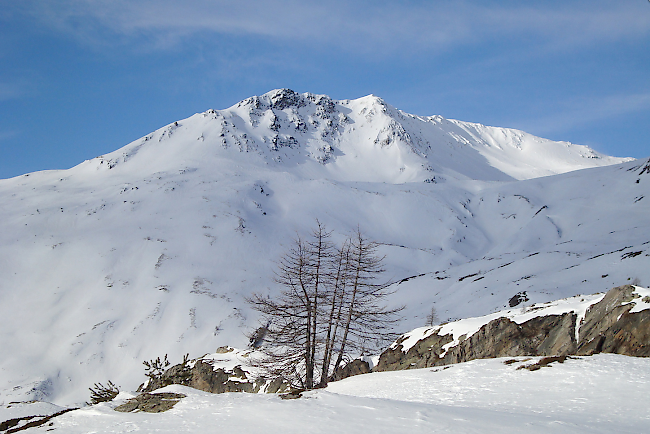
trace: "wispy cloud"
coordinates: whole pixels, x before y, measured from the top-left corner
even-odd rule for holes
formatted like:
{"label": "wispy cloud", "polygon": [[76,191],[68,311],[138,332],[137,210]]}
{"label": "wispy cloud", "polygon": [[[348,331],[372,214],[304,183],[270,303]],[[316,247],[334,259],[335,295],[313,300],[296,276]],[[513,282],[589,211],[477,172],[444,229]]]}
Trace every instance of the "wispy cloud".
{"label": "wispy cloud", "polygon": [[568,100],[563,103],[561,107],[556,107],[556,111],[549,115],[521,122],[521,128],[528,131],[533,131],[537,134],[549,134],[566,132],[572,129],[586,126],[612,118],[650,110],[650,93],[615,95]]}
{"label": "wispy cloud", "polygon": [[19,98],[25,96],[29,92],[27,84],[23,81],[5,82],[0,82],[0,101],[5,101],[14,99]]}
{"label": "wispy cloud", "polygon": [[5,140],[13,138],[19,135],[19,132],[17,131],[12,131],[10,130],[6,131],[0,130],[0,142]]}
{"label": "wispy cloud", "polygon": [[23,0],[17,10],[31,14],[48,26],[74,35],[85,41],[100,43],[114,42],[116,36],[126,42],[141,38],[154,42],[158,48],[166,48],[182,43],[198,33],[210,33],[271,38],[302,44],[315,43],[333,45],[340,49],[379,54],[383,51],[447,50],[461,44],[474,43],[498,37],[533,37],[559,49],[598,42],[650,36],[650,3],[639,1],[600,1],[538,2],[534,5],[506,1],[486,6],[484,1],[409,1],[395,2],[324,0],[318,2],[294,0],[190,0],[183,2],[168,0],[61,0],[49,2]]}

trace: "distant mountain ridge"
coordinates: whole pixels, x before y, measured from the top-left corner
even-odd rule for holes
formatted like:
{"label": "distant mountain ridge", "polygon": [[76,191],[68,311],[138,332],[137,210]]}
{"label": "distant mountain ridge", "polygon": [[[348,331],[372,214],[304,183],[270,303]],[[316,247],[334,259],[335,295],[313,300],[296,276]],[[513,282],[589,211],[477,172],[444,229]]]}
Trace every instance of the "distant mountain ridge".
{"label": "distant mountain ridge", "polygon": [[642,286],[650,280],[650,172],[650,160],[629,161],[603,156],[581,146],[545,140],[521,132],[444,119],[405,114],[374,96],[342,101],[283,89],[247,99],[225,110],[210,110],[168,125],[113,152],[82,163],[70,170],[38,172],[0,181],[0,312],[5,324],[0,335],[0,402],[36,399],[66,403],[86,401],[88,386],[110,380],[125,389],[138,387],[143,361],[168,354],[172,363],[188,352],[193,358],[225,345],[243,348],[248,342],[243,332],[258,326],[256,316],[243,299],[254,291],[274,295],[273,265],[296,234],[308,234],[318,217],[338,241],[360,227],[366,235],[380,243],[388,277],[399,291],[389,302],[408,305],[399,332],[422,326],[433,305],[443,320],[481,316],[502,309],[515,294],[525,293],[531,304],[605,290],[638,277]]}

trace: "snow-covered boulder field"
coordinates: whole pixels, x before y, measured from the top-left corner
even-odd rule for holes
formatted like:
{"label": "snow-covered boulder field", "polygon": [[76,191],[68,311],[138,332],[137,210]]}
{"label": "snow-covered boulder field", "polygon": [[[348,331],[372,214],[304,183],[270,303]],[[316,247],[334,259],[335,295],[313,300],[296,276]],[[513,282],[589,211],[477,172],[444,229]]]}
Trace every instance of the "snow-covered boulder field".
{"label": "snow-covered boulder field", "polygon": [[419,328],[403,335],[381,355],[375,371],[396,370],[437,366],[495,357],[590,355],[603,352],[642,357],[650,357],[650,290],[638,286],[627,285],[614,288],[604,294],[577,296],[552,302],[535,304],[475,318],[470,318],[444,324],[439,326]]}

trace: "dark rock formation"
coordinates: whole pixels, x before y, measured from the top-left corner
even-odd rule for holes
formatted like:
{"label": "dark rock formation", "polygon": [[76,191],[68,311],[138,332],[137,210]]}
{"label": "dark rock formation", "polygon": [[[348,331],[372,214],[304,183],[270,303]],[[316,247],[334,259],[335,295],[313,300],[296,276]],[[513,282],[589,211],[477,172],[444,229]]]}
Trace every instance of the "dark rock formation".
{"label": "dark rock formation", "polygon": [[507,318],[500,318],[493,320],[481,327],[479,331],[468,338],[461,337],[459,344],[444,351],[443,346],[453,341],[453,336],[434,334],[419,341],[406,352],[402,351],[402,341],[398,340],[396,345],[382,353],[378,365],[372,370],[377,371],[397,370],[445,365],[477,359],[503,357],[588,355],[603,352],[645,357],[650,357],[650,310],[645,310],[635,313],[630,313],[634,305],[634,286],[627,285],[610,290],[602,300],[589,308],[580,327],[579,339],[576,343],[576,314],[570,313],[535,317],[521,324],[516,323]]}
{"label": "dark rock formation", "polygon": [[375,371],[397,370],[413,368],[420,368],[453,364],[475,359],[532,355],[558,355],[573,354],[576,349],[574,329],[576,318],[575,314],[567,313],[563,315],[552,315],[534,318],[521,324],[516,323],[507,318],[500,318],[490,321],[468,339],[461,338],[461,342],[456,346],[450,348],[445,352],[442,347],[454,340],[451,335],[440,336],[435,334],[421,340],[404,354],[401,344],[382,353]]}
{"label": "dark rock formation", "polygon": [[509,305],[510,307],[514,307],[520,304],[529,300],[527,296],[527,295],[526,291],[523,291],[516,294],[510,299],[509,300]]}
{"label": "dark rock formation", "polygon": [[235,366],[232,371],[221,368],[215,369],[210,362],[198,359],[191,368],[188,364],[174,365],[162,374],[160,378],[151,381],[142,389],[146,393],[173,384],[178,384],[188,386],[203,391],[214,393],[237,392],[257,393],[262,390],[268,393],[275,393],[287,391],[289,384],[283,378],[267,379],[256,379],[249,377],[249,373],[240,366]]}
{"label": "dark rock formation", "polygon": [[650,309],[634,313],[628,313],[634,306],[634,287],[629,285],[611,289],[600,302],[591,306],[587,312],[583,323],[580,329],[580,343],[577,351],[577,355],[589,355],[602,352],[642,357],[650,357]]}
{"label": "dark rock formation", "polygon": [[281,399],[286,400],[297,399],[303,397],[302,392],[306,391],[303,389],[295,389],[285,393],[283,393],[279,395]]}
{"label": "dark rock formation", "polygon": [[[562,363],[567,359],[577,359],[570,356],[563,355],[561,356],[554,356],[544,357],[537,362],[532,364],[518,366],[517,370],[525,369],[531,371],[535,371],[548,366],[555,362]],[[515,359],[504,362],[506,364],[510,364],[517,361]]]}
{"label": "dark rock formation", "polygon": [[192,376],[188,385],[196,389],[213,393],[238,392],[246,392],[250,393],[259,391],[261,385],[248,381],[246,373],[238,365],[231,371],[227,371],[222,368],[214,369],[212,365],[199,359],[191,370]]}
{"label": "dark rock formation", "polygon": [[[9,434],[41,426],[55,418],[68,412],[79,409],[77,408],[68,408],[47,416],[40,415],[34,416],[28,416],[10,419],[2,422],[0,422],[0,431],[4,431],[4,434]],[[22,425],[21,422],[27,422]]]}
{"label": "dark rock formation", "polygon": [[330,378],[330,381],[338,381],[345,378],[356,375],[363,374],[371,372],[370,365],[365,361],[358,359],[356,359],[341,367],[336,368],[333,374]]}
{"label": "dark rock formation", "polygon": [[115,408],[114,411],[125,412],[141,411],[149,413],[158,413],[166,411],[170,409],[183,398],[187,395],[165,392],[167,393],[143,393],[134,398],[130,399],[125,403]]}
{"label": "dark rock formation", "polygon": [[305,106],[306,104],[304,100],[301,95],[290,89],[283,88],[276,91],[271,97],[271,108],[278,110],[283,110],[290,107],[300,108]]}

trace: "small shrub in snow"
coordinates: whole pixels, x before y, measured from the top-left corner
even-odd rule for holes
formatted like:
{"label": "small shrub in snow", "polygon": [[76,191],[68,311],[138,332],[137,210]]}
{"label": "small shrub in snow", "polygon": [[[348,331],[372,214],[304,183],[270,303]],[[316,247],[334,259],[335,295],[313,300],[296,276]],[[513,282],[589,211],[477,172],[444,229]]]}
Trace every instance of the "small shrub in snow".
{"label": "small shrub in snow", "polygon": [[157,359],[143,362],[145,366],[145,374],[150,380],[154,381],[160,379],[165,371],[170,365],[167,354],[166,353],[162,361],[159,356]]}
{"label": "small shrub in snow", "polygon": [[146,385],[141,385],[138,391],[150,392],[169,385],[174,384],[189,385],[192,375],[189,354],[185,354],[181,363],[170,367],[170,363],[166,354],[162,361],[159,356],[157,359],[143,362],[146,372],[145,374],[149,379]]}
{"label": "small shrub in snow", "polygon": [[100,383],[95,383],[93,387],[89,388],[91,393],[90,400],[90,405],[98,404],[98,403],[111,401],[119,394],[119,390],[110,380],[105,387]]}

